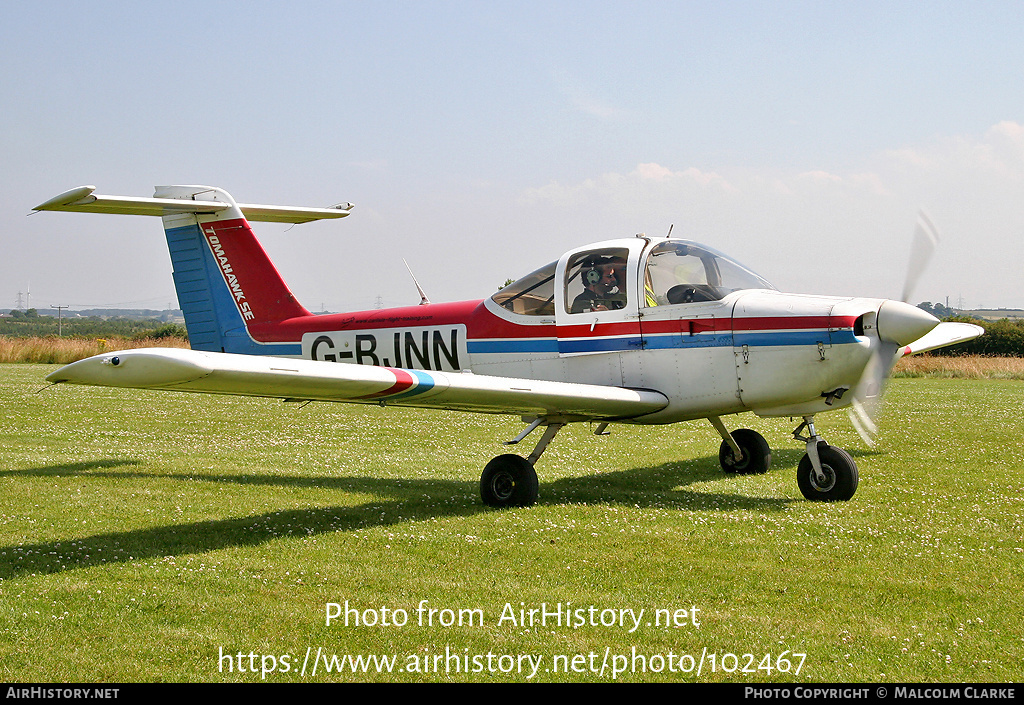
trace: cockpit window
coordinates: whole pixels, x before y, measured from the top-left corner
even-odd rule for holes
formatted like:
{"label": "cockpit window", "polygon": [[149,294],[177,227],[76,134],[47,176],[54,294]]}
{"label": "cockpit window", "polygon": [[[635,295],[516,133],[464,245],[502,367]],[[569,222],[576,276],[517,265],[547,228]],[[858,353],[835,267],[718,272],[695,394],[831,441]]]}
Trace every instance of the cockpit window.
{"label": "cockpit window", "polygon": [[573,256],[567,264],[565,276],[565,308],[572,314],[587,312],[622,309],[627,305],[626,268],[629,252],[628,248],[608,248],[579,253]]}
{"label": "cockpit window", "polygon": [[667,241],[654,247],[649,254],[644,274],[644,297],[646,306],[652,306],[717,300],[734,291],[745,289],[775,289],[770,283],[733,260],[710,248],[685,241]]}
{"label": "cockpit window", "polygon": [[556,262],[555,261],[503,288],[491,297],[495,303],[512,312],[523,315],[540,316],[553,316],[555,312],[554,307],[554,300],[555,292],[554,281]]}

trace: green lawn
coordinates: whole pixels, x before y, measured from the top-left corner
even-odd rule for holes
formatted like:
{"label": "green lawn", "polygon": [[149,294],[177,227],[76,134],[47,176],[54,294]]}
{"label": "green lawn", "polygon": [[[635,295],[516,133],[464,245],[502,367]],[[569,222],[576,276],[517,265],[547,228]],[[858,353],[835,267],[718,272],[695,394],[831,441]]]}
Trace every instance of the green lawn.
{"label": "green lawn", "polygon": [[[849,449],[860,466],[861,488],[850,503],[820,504],[802,500],[794,477],[802,450],[788,435],[797,422],[732,417],[727,423],[758,428],[775,449],[773,470],[762,476],[727,476],[717,468],[719,437],[707,422],[648,429],[614,425],[611,437],[595,437],[584,424],[564,429],[540,462],[541,501],[531,509],[488,511],[477,495],[480,470],[522,426],[517,419],[352,405],[295,405],[265,400],[61,386],[38,393],[51,366],[0,365],[3,416],[0,485],[0,681],[612,681],[980,682],[1024,680],[1024,472],[1024,385],[1018,381],[898,379],[891,384],[879,444],[867,450],[842,413],[819,416],[818,428],[830,442]],[[327,672],[329,661],[311,659],[319,655],[395,657],[391,672]],[[570,611],[570,622],[521,623],[520,613],[543,606]],[[329,603],[351,608],[327,625]]]}

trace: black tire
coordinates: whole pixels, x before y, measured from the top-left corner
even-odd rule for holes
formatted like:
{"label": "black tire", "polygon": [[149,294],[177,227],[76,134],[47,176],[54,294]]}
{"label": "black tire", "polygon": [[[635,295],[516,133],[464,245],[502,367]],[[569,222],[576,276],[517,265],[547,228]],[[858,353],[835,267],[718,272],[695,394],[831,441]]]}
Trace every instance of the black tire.
{"label": "black tire", "polygon": [[859,483],[859,473],[855,462],[845,450],[820,442],[817,448],[823,471],[826,476],[826,482],[822,484],[816,479],[810,458],[805,454],[799,463],[797,478],[799,488],[806,499],[814,501],[848,501],[854,496]]}
{"label": "black tire", "polygon": [[732,449],[724,439],[720,447],[719,457],[720,465],[725,472],[744,474],[762,474],[768,471],[771,465],[772,455],[769,445],[762,435],[752,429],[738,429],[730,433],[743,453],[743,459],[737,463]]}
{"label": "black tire", "polygon": [[539,494],[539,484],[537,475],[533,465],[526,459],[516,454],[504,454],[494,458],[485,466],[481,478],[480,486],[482,501],[488,506],[498,508],[531,506],[537,501]]}

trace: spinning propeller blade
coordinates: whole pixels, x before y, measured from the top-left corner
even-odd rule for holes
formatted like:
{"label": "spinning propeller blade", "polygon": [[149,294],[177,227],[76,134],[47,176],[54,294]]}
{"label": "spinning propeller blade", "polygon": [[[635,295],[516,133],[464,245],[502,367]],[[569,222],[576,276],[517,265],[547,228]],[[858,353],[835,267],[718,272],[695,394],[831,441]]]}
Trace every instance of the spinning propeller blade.
{"label": "spinning propeller blade", "polygon": [[871,357],[854,392],[855,396],[847,413],[855,429],[867,445],[874,446],[873,438],[877,433],[877,419],[881,410],[884,388],[892,369],[899,357],[901,349],[926,335],[939,324],[938,318],[907,303],[939,242],[937,230],[926,214],[920,211],[914,233],[909,263],[901,301],[886,301],[880,306],[876,315],[875,335],[870,336]]}
{"label": "spinning propeller blade", "polygon": [[899,346],[876,339],[872,339],[872,355],[855,390],[854,399],[848,410],[848,414],[855,429],[867,446],[874,446],[874,437],[878,432],[877,422],[882,406],[882,397],[886,381],[896,360]]}
{"label": "spinning propeller blade", "polygon": [[920,277],[924,272],[931,257],[937,247],[939,240],[937,231],[929,218],[923,211],[919,211],[918,218],[912,242],[909,264],[902,295],[901,301],[908,303]]}

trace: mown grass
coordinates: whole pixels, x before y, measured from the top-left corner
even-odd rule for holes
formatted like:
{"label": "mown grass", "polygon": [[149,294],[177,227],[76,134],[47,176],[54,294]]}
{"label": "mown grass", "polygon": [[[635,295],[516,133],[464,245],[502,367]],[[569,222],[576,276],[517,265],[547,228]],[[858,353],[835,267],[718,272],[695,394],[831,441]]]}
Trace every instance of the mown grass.
{"label": "mown grass", "polygon": [[[261,681],[261,673],[228,671],[220,654],[290,655],[297,669],[308,648],[334,654],[395,654],[404,668],[410,657],[536,654],[544,658],[535,681],[612,681],[611,672],[551,672],[555,655],[578,655],[600,668],[606,655],[741,655],[731,672],[650,672],[634,659],[618,681],[991,682],[1024,678],[1024,519],[1022,384],[1008,381],[894,379],[877,448],[864,449],[842,414],[819,416],[818,427],[834,444],[850,448],[860,467],[861,488],[848,504],[816,504],[802,500],[793,477],[801,451],[789,436],[789,420],[728,419],[761,430],[775,449],[774,469],[764,476],[729,476],[717,469],[718,436],[707,423],[654,428],[613,427],[612,437],[594,437],[583,424],[564,429],[540,462],[541,502],[528,510],[490,511],[481,506],[477,486],[480,469],[522,425],[515,419],[376,407],[316,404],[301,407],[267,400],[57,386],[38,394],[49,365],[0,366],[3,418],[0,496],[0,678],[11,681]],[[648,610],[641,628],[498,624],[504,606],[535,608],[560,602],[583,608]],[[268,673],[266,681],[526,681],[524,673],[323,673]],[[325,604],[346,602],[360,610],[405,609],[411,617],[406,627],[325,625]],[[419,626],[414,611],[423,599],[433,608],[481,609],[485,624]],[[651,610],[695,608],[701,627],[648,625]],[[757,670],[764,657],[807,653],[800,674]],[[753,672],[742,672],[744,654],[754,655]]]}

